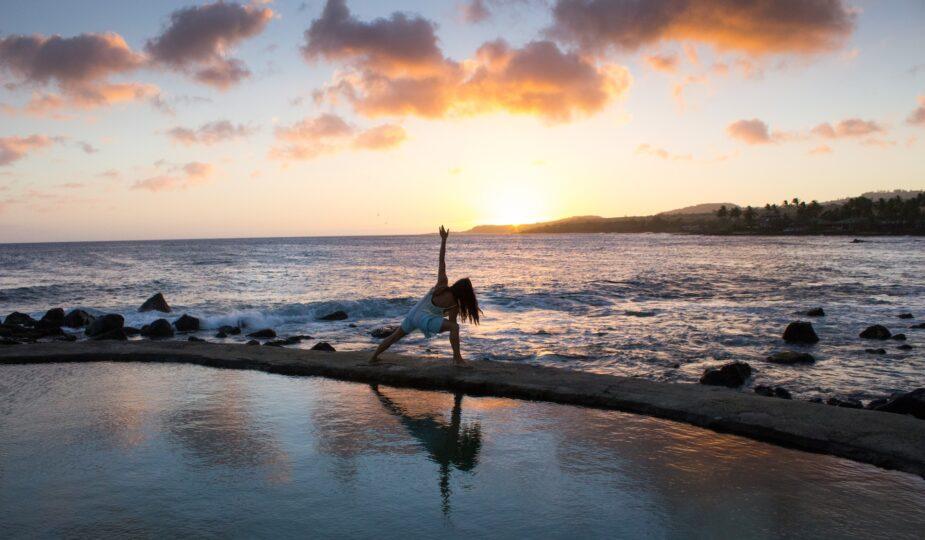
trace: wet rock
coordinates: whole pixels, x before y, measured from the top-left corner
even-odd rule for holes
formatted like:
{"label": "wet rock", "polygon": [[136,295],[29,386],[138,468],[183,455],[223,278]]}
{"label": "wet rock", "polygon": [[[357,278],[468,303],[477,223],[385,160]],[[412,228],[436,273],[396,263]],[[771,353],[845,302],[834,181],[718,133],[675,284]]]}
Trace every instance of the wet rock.
{"label": "wet rock", "polygon": [[670,365],[671,370],[672,369],[678,369],[682,366],[678,363],[674,363]]}
{"label": "wet rock", "polygon": [[775,387],[764,385],[759,385],[754,387],[754,390],[757,394],[769,397],[775,397],[783,399],[792,399],[791,393],[783,387]]}
{"label": "wet rock", "polygon": [[121,335],[126,335],[122,331],[124,324],[124,318],[118,314],[107,314],[97,318],[86,328],[85,332],[86,336],[95,338],[118,330]]}
{"label": "wet rock", "polygon": [[228,334],[221,330],[219,330],[215,335],[214,337],[216,338],[223,339],[228,337]]}
{"label": "wet rock", "polygon": [[277,337],[277,333],[273,329],[267,328],[265,329],[259,330],[249,334],[245,337],[268,339]]}
{"label": "wet rock", "polygon": [[864,240],[858,239],[856,238],[851,241],[852,244],[866,243],[866,241]]}
{"label": "wet rock", "polygon": [[71,342],[73,342],[77,340],[77,336],[70,334],[65,333],[61,335],[54,338],[54,341]]}
{"label": "wet rock", "polygon": [[16,340],[9,338],[3,337],[5,338],[0,338],[0,345],[16,345],[20,344],[20,342]]}
{"label": "wet rock", "polygon": [[138,310],[140,312],[157,311],[165,313],[171,313],[171,308],[167,303],[162,293],[158,292],[143,303]]}
{"label": "wet rock", "polygon": [[819,339],[811,323],[803,321],[796,321],[790,323],[784,331],[783,338],[786,342],[791,343],[812,344],[817,343]]}
{"label": "wet rock", "polygon": [[162,318],[156,320],[150,324],[143,327],[141,333],[146,337],[153,339],[161,339],[173,337],[175,334],[174,329],[168,320]]}
{"label": "wet rock", "polygon": [[885,340],[891,338],[891,332],[885,327],[881,325],[871,325],[859,334],[859,337],[863,339],[868,339]]}
{"label": "wet rock", "polygon": [[114,329],[91,336],[90,339],[98,341],[105,340],[114,340],[123,341],[127,340],[127,336],[121,327],[120,328]]}
{"label": "wet rock", "polygon": [[127,327],[123,327],[123,331],[127,334],[126,335],[130,337],[140,335],[142,330],[132,327],[125,326]]}
{"label": "wet rock", "polygon": [[848,398],[830,397],[826,402],[827,405],[835,406],[839,407],[859,409],[863,408],[862,404],[858,399]]}
{"label": "wet rock", "polygon": [[4,324],[8,326],[14,325],[19,326],[34,326],[37,321],[27,314],[19,312],[13,312],[7,316],[4,321]]}
{"label": "wet rock", "polygon": [[266,342],[264,345],[271,346],[285,346],[297,344],[301,342],[303,338],[302,336],[292,336],[287,338],[279,340],[271,341]]}
{"label": "wet rock", "polygon": [[907,350],[912,350],[914,347],[910,344],[902,344],[897,347],[898,350],[909,351]]}
{"label": "wet rock", "polygon": [[192,332],[200,330],[200,319],[184,314],[173,323],[173,324],[177,331],[182,332]]}
{"label": "wet rock", "polygon": [[739,361],[726,364],[718,368],[707,368],[704,372],[699,382],[706,385],[723,386],[734,388],[743,385],[752,373],[752,369],[749,364]]}
{"label": "wet rock", "polygon": [[189,342],[205,342],[205,340],[204,339],[193,336],[189,336],[188,339]]}
{"label": "wet rock", "polygon": [[864,351],[870,354],[876,354],[881,355],[886,354],[886,350],[882,348],[869,348]]}
{"label": "wet rock", "polygon": [[867,409],[875,410],[876,408],[889,402],[890,398],[878,398],[870,401],[865,407]]}
{"label": "wet rock", "polygon": [[919,388],[907,393],[896,395],[892,397],[884,404],[877,406],[875,410],[894,413],[911,415],[920,419],[925,419],[925,388]]}
{"label": "wet rock", "polygon": [[332,352],[336,352],[335,348],[327,342],[320,342],[311,347],[311,350],[319,351]]}
{"label": "wet rock", "polygon": [[238,327],[228,325],[224,325],[219,328],[219,332],[221,332],[227,335],[238,335],[241,333],[241,329]]}
{"label": "wet rock", "polygon": [[251,346],[260,345],[260,342],[254,339],[247,341],[246,345]]}
{"label": "wet rock", "polygon": [[389,325],[376,328],[370,331],[370,335],[374,338],[378,339],[382,339],[387,337],[393,333],[399,327],[396,325]]}
{"label": "wet rock", "polygon": [[813,397],[808,400],[809,403],[815,403],[820,404],[824,403],[823,399],[820,397]]}
{"label": "wet rock", "polygon": [[826,314],[823,308],[819,307],[815,308],[813,308],[805,312],[806,317],[807,316],[814,317],[819,317],[826,316]]}
{"label": "wet rock", "polygon": [[80,309],[73,309],[64,317],[63,326],[71,328],[82,328],[92,323],[95,318],[85,311]]}
{"label": "wet rock", "polygon": [[65,313],[63,308],[52,308],[45,313],[39,322],[40,325],[48,327],[60,327],[64,325]]}
{"label": "wet rock", "polygon": [[339,310],[333,312],[318,318],[318,320],[325,321],[336,321],[348,319],[348,315],[345,311]]}
{"label": "wet rock", "polygon": [[906,341],[907,337],[906,335],[902,333],[897,333],[899,334],[894,334],[892,337],[893,340],[900,341]]}
{"label": "wet rock", "polygon": [[358,325],[354,323],[350,323],[349,322],[348,327],[353,328],[357,328],[358,326]]}
{"label": "wet rock", "polygon": [[925,323],[918,323],[920,324],[913,325],[909,328],[916,329],[925,329]]}
{"label": "wet rock", "polygon": [[915,316],[911,313],[905,313],[898,315],[898,318],[903,319],[913,319],[914,317]]}
{"label": "wet rock", "polygon": [[792,351],[783,351],[767,357],[768,362],[780,364],[810,364],[816,361],[815,357],[809,353]]}

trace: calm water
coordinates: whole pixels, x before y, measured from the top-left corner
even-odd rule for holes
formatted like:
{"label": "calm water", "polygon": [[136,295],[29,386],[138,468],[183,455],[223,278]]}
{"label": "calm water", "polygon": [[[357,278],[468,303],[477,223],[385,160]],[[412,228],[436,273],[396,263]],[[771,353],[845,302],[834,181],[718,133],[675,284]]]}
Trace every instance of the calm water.
{"label": "calm water", "polygon": [[839,538],[918,538],[925,525],[925,479],[831,457],[790,450],[680,424],[615,412],[493,398],[483,398],[181,365],[97,364],[0,367],[0,530],[4,538],[129,536],[134,537],[430,537]]}
{"label": "calm water", "polygon": [[[801,397],[840,395],[865,399],[925,386],[925,330],[909,330],[910,324],[925,321],[925,238],[875,238],[857,245],[842,237],[734,238],[649,235],[451,236],[448,257],[449,277],[472,276],[486,312],[483,326],[464,330],[464,352],[471,357],[537,363],[672,381],[695,381],[706,365],[735,359],[748,361],[758,370],[753,384],[782,384]],[[367,333],[372,328],[397,321],[435,281],[438,239],[431,236],[13,245],[0,245],[0,313],[18,310],[40,315],[51,306],[79,307],[124,313],[137,327],[159,316],[134,312],[153,292],[162,291],[178,313],[187,312],[203,318],[210,327],[241,322],[254,329],[271,325],[282,334],[310,334],[346,350],[372,347],[375,342]],[[813,321],[823,341],[810,349],[820,361],[813,367],[778,367],[763,361],[768,354],[786,348],[779,337],[797,311],[822,305],[829,315]],[[874,322],[908,334],[916,350],[900,352],[895,341],[875,344],[889,351],[885,356],[871,355],[856,334]],[[402,342],[396,351],[447,356],[450,350],[443,336],[426,341],[420,337]],[[338,308],[350,312],[349,321],[319,324],[315,318]],[[903,311],[917,316],[912,322],[896,318]]]}

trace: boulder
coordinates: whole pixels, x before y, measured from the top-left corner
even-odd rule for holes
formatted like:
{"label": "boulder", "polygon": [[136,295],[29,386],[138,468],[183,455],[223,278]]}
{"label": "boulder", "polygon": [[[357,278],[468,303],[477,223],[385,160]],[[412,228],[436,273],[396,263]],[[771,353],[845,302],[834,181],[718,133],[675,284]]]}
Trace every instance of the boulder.
{"label": "boulder", "polygon": [[174,328],[168,320],[162,318],[156,320],[149,325],[145,325],[142,329],[142,335],[152,339],[161,339],[173,337],[175,335]]}
{"label": "boulder", "polygon": [[921,323],[913,325],[909,328],[916,329],[925,329],[925,323]]}
{"label": "boulder", "polygon": [[167,303],[162,293],[158,292],[143,303],[138,310],[140,312],[157,311],[165,313],[171,313],[171,308]]}
{"label": "boulder", "polygon": [[904,341],[908,340],[906,335],[902,333],[897,333],[899,334],[894,334],[892,337],[893,340],[900,341]]}
{"label": "boulder", "polygon": [[769,397],[775,397],[783,399],[792,399],[791,393],[783,387],[775,387],[764,385],[759,385],[754,387],[754,390],[757,394]]}
{"label": "boulder", "polygon": [[64,317],[63,326],[71,328],[82,328],[92,323],[95,318],[85,311],[80,309],[73,309]]}
{"label": "boulder", "polygon": [[188,339],[189,342],[205,342],[205,340],[204,339],[193,336],[189,336]]}
{"label": "boulder", "polygon": [[228,337],[228,334],[221,330],[219,330],[215,335],[214,337],[219,339],[223,339]]}
{"label": "boulder", "polygon": [[910,392],[893,396],[885,403],[876,407],[875,410],[894,413],[911,415],[920,419],[925,419],[925,388],[919,388]]}
{"label": "boulder", "polygon": [[181,317],[174,321],[173,326],[180,332],[192,332],[200,330],[200,319],[184,314]]}
{"label": "boulder", "polygon": [[912,350],[914,347],[910,344],[902,344],[897,347],[898,350],[909,351],[907,350]]}
{"label": "boulder", "polygon": [[250,340],[245,344],[249,346],[260,345],[260,342],[254,339]]}
{"label": "boulder", "polygon": [[141,331],[142,330],[132,327],[125,326],[127,327],[123,327],[123,331],[124,331],[126,335],[130,337],[140,335]]}
{"label": "boulder", "polygon": [[870,354],[876,354],[881,355],[886,354],[886,350],[882,348],[869,348],[864,351]]}
{"label": "boulder", "polygon": [[852,240],[851,243],[856,244],[862,243],[866,243],[866,241],[864,240],[858,239],[856,238]]}
{"label": "boulder", "polygon": [[64,325],[65,315],[63,308],[52,308],[45,313],[39,322],[40,325],[48,327],[60,327]]}
{"label": "boulder", "polygon": [[266,342],[264,345],[271,346],[284,346],[298,344],[303,340],[302,336],[292,336],[287,338],[279,340],[271,341]]}
{"label": "boulder", "polygon": [[867,409],[875,410],[876,408],[889,402],[891,398],[878,398],[870,401],[865,407]]}
{"label": "boulder", "polygon": [[734,388],[743,385],[752,373],[752,368],[746,363],[739,361],[726,364],[718,368],[707,368],[704,372],[699,382],[706,385],[723,386]]}
{"label": "boulder", "polygon": [[898,318],[903,319],[913,319],[914,317],[915,316],[911,313],[905,313],[898,315]]}
{"label": "boulder", "polygon": [[859,334],[859,337],[863,339],[868,339],[885,340],[891,338],[891,332],[885,327],[881,325],[871,325]]}
{"label": "boulder", "polygon": [[382,339],[387,337],[393,333],[399,326],[393,325],[389,325],[376,328],[370,331],[370,335],[374,338],[378,339]]}
{"label": "boulder", "polygon": [[768,362],[780,364],[810,364],[816,361],[815,357],[809,353],[792,351],[783,351],[767,357]]}
{"label": "boulder", "polygon": [[86,328],[85,333],[88,337],[97,337],[118,330],[124,337],[124,333],[120,331],[124,325],[124,318],[118,314],[107,314],[97,318]]}
{"label": "boulder", "polygon": [[69,342],[73,342],[77,340],[77,336],[73,334],[69,334],[65,333],[54,338],[55,341]]}
{"label": "boulder", "polygon": [[826,402],[826,404],[839,407],[859,409],[863,408],[862,404],[858,399],[848,398],[830,397]]}
{"label": "boulder", "polygon": [[268,339],[277,337],[277,333],[273,329],[267,328],[258,331],[247,334],[246,337],[253,338],[257,338]]}
{"label": "boulder", "polygon": [[122,328],[116,328],[108,331],[97,334],[90,337],[91,340],[114,340],[123,341],[127,340],[127,336]]}
{"label": "boulder", "polygon": [[319,351],[332,352],[336,352],[335,348],[327,342],[320,342],[311,347],[311,350]]}
{"label": "boulder", "polygon": [[241,329],[238,327],[228,325],[224,325],[219,328],[219,332],[221,332],[227,335],[238,335],[241,333]]}
{"label": "boulder", "polygon": [[806,317],[807,316],[814,317],[821,317],[826,315],[824,309],[820,307],[816,307],[809,310],[805,312]]}
{"label": "boulder", "polygon": [[4,321],[4,324],[8,326],[14,325],[19,326],[34,326],[38,322],[29,315],[19,312],[13,312],[7,316]]}
{"label": "boulder", "polygon": [[348,319],[348,315],[345,311],[339,310],[333,312],[318,318],[318,320],[325,321],[336,321]]}
{"label": "boulder", "polygon": [[803,321],[796,321],[790,323],[784,331],[783,338],[786,342],[791,343],[812,344],[817,343],[819,339],[811,323]]}

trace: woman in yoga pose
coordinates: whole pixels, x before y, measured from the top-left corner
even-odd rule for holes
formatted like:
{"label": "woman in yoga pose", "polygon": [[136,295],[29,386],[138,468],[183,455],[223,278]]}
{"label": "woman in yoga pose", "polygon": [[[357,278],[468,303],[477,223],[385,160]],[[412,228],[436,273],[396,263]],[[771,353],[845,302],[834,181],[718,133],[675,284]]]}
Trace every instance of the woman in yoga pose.
{"label": "woman in yoga pose", "polygon": [[449,339],[452,347],[454,363],[461,366],[466,363],[461,354],[460,347],[458,318],[478,325],[481,312],[470,278],[463,278],[449,286],[446,272],[445,260],[446,244],[449,233],[442,225],[439,230],[441,238],[437,283],[412,309],[393,333],[382,341],[370,359],[371,364],[377,362],[380,354],[385,351],[393,344],[416,329],[421,331],[427,337],[444,332],[449,332]]}

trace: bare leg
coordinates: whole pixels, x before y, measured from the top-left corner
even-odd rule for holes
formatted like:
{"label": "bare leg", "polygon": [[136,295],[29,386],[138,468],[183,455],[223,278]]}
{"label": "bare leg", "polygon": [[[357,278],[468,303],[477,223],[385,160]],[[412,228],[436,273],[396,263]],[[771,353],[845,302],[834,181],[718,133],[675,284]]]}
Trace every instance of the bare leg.
{"label": "bare leg", "polygon": [[389,347],[402,338],[407,334],[400,326],[390,335],[381,342],[372,356],[369,361],[371,363],[375,363],[379,361],[379,355],[386,351]]}
{"label": "bare leg", "polygon": [[449,331],[449,339],[452,347],[454,364],[463,365],[467,363],[463,358],[460,351],[459,324],[452,320],[444,320],[441,326],[441,332]]}

